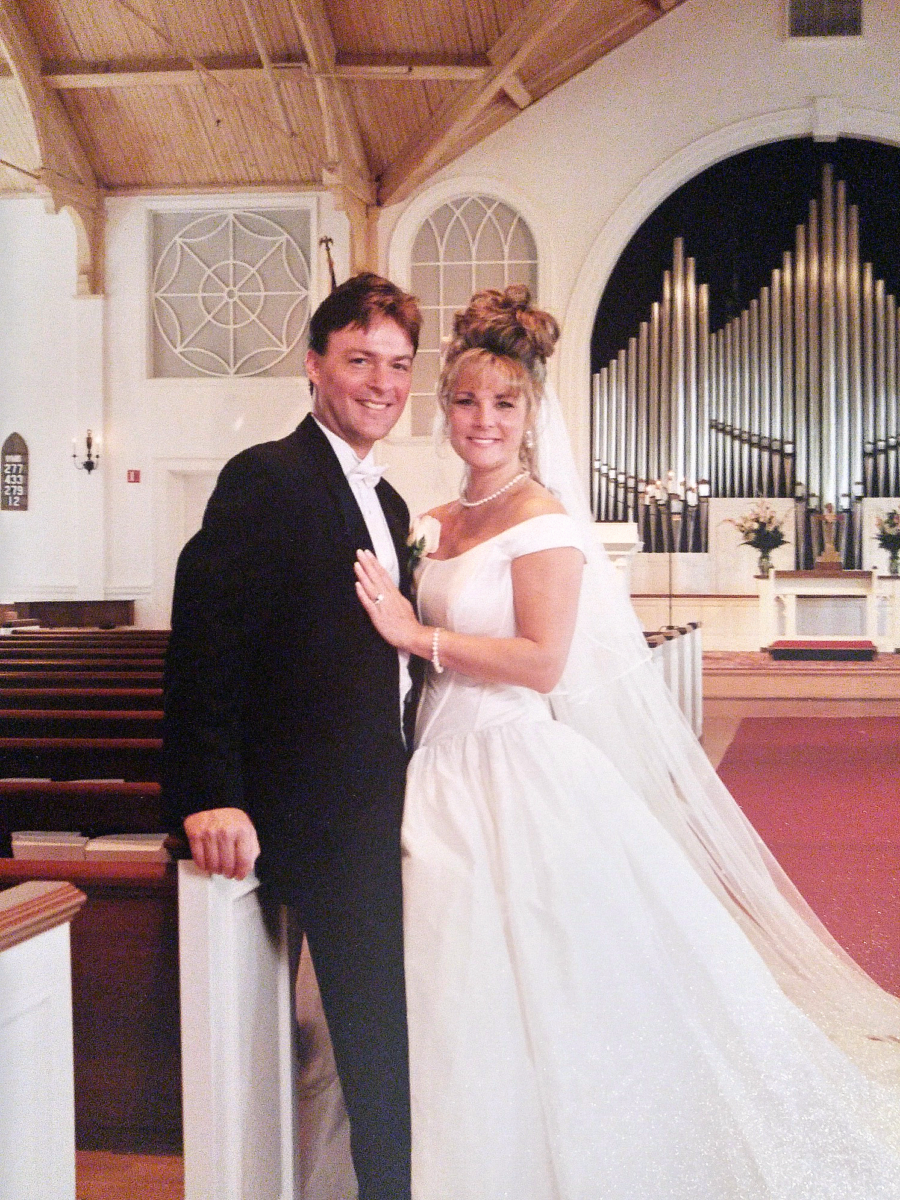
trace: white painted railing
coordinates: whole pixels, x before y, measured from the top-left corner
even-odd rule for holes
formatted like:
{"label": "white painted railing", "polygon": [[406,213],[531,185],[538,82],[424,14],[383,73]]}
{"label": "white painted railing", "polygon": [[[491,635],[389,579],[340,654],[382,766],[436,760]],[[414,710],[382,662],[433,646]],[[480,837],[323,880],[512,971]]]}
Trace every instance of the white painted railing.
{"label": "white painted railing", "polygon": [[355,1200],[356,1188],[350,1164],[347,1123],[319,996],[308,955],[301,955],[285,909],[264,912],[255,876],[239,882],[204,874],[187,862],[179,863],[179,916],[185,1175],[185,1200]]}
{"label": "white painted railing", "polygon": [[71,966],[69,922],[84,902],[86,897],[68,882],[27,882],[0,893],[0,1200],[75,1200],[75,1141]]}
{"label": "white painted railing", "polygon": [[646,635],[652,648],[652,654],[677,702],[698,738],[702,735],[703,722],[702,699],[702,640],[699,623],[692,622],[685,626],[668,628]]}

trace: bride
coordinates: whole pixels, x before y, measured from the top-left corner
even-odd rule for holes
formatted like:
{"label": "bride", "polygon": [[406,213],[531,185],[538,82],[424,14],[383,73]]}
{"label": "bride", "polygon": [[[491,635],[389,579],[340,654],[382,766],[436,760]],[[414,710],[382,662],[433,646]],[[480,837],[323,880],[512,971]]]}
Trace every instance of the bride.
{"label": "bride", "polygon": [[628,601],[592,535],[557,405],[544,382],[544,365],[559,334],[553,317],[532,308],[524,288],[479,293],[456,321],[439,388],[449,441],[468,469],[461,496],[429,514],[417,576],[417,615],[370,553],[359,552],[357,592],[378,631],[394,646],[430,661],[409,774],[403,834],[406,960],[412,1080],[414,1200],[876,1200],[900,1197],[900,1004],[877,988],[828,937],[749,827],[678,713],[649,657]]}

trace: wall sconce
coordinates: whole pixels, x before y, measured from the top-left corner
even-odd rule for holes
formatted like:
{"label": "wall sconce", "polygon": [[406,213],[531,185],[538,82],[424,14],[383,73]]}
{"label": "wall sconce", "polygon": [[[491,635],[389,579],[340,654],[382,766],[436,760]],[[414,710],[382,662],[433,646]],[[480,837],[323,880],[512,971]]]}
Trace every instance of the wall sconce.
{"label": "wall sconce", "polygon": [[98,465],[99,461],[99,451],[95,453],[93,451],[94,441],[92,432],[89,428],[86,433],[85,444],[86,453],[84,459],[79,462],[76,446],[76,439],[73,439],[73,444],[72,457],[76,469],[83,470],[90,474]]}

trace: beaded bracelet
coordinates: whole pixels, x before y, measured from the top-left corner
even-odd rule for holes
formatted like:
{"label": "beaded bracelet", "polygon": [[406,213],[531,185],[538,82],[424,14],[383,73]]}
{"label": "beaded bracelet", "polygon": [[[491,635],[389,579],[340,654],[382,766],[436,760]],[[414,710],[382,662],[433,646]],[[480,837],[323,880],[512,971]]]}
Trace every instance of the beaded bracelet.
{"label": "beaded bracelet", "polygon": [[445,670],[441,664],[439,654],[439,645],[440,627],[435,627],[433,631],[432,642],[432,648],[431,661],[433,668],[436,673],[441,673]]}

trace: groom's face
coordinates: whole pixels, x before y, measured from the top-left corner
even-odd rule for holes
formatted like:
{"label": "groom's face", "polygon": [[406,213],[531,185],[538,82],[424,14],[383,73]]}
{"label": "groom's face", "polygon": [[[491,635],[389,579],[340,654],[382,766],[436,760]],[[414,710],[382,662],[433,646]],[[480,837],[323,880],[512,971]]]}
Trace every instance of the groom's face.
{"label": "groom's face", "polygon": [[345,441],[362,457],[393,428],[402,413],[410,390],[414,349],[407,333],[392,319],[379,316],[367,328],[351,325],[330,333],[324,355],[309,349],[306,364],[309,378],[315,388],[313,411],[321,422]]}

